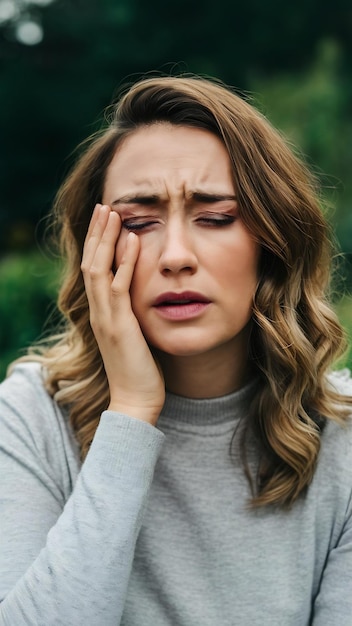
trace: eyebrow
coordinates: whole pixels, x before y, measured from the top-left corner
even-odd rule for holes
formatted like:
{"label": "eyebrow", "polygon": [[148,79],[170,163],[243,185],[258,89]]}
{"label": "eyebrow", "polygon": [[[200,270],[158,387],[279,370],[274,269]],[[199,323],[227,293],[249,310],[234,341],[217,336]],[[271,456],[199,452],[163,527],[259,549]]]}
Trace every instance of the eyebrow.
{"label": "eyebrow", "polygon": [[154,203],[160,201],[160,197],[156,194],[151,194],[141,193],[139,194],[129,195],[123,196],[113,201],[110,205],[115,206],[121,204],[149,204]]}
{"label": "eyebrow", "polygon": [[[112,206],[123,204],[139,204],[146,205],[161,202],[161,197],[157,194],[136,193],[136,194],[123,196],[113,201]],[[237,195],[215,193],[199,191],[193,191],[188,198],[197,202],[211,203],[225,201],[237,201]]]}
{"label": "eyebrow", "polygon": [[223,194],[203,192],[198,192],[196,191],[192,193],[191,198],[197,201],[203,202],[207,202],[212,203],[210,202],[232,201],[237,201],[237,196],[229,194]]}

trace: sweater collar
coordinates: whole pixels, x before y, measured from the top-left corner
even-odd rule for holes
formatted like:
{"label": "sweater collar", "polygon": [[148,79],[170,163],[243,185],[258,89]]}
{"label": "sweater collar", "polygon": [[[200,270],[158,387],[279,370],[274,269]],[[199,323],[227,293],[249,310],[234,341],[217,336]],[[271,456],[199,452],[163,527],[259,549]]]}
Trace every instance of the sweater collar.
{"label": "sweater collar", "polygon": [[247,411],[257,385],[257,380],[253,380],[239,390],[224,396],[214,398],[198,399],[194,399],[176,395],[167,391],[165,401],[160,418],[161,422],[174,422],[199,426],[213,425],[236,421]]}

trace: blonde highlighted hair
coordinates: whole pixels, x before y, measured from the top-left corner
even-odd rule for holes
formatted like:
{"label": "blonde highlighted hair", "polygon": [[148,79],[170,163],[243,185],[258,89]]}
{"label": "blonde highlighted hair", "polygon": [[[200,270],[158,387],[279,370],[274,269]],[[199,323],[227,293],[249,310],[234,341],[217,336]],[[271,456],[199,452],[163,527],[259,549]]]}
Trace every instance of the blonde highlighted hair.
{"label": "blonde highlighted hair", "polygon": [[[233,166],[233,176],[242,220],[261,245],[258,288],[255,294],[249,356],[258,372],[259,383],[243,433],[241,445],[245,470],[252,484],[254,506],[273,504],[288,506],[306,489],[313,477],[319,451],[322,427],[327,419],[343,422],[347,416],[346,404],[352,400],[340,397],[328,384],[326,373],[344,348],[343,332],[325,297],[329,284],[331,252],[329,230],[320,207],[315,179],[264,117],[253,107],[221,83],[197,77],[157,77],[140,81],[128,89],[111,109],[107,126],[89,140],[82,155],[59,191],[55,205],[55,213],[60,229],[62,252],[66,259],[66,274],[59,296],[59,306],[65,321],[64,331],[39,353],[25,357],[40,360],[47,372],[47,387],[57,402],[68,407],[72,426],[81,449],[82,459],[86,456],[102,413],[109,403],[109,391],[102,361],[89,321],[89,309],[80,268],[83,246],[93,208],[102,198],[106,172],[118,146],[139,127],[163,121],[173,124],[204,129],[218,136],[226,147]],[[251,475],[246,455],[249,433],[257,443],[259,464],[257,476]]]}

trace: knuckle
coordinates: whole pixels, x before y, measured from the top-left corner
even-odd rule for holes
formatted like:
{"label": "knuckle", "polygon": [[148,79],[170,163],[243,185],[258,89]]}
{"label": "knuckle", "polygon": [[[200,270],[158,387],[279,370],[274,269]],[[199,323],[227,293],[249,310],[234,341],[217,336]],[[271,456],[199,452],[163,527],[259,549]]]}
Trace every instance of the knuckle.
{"label": "knuckle", "polygon": [[113,297],[120,297],[125,291],[124,286],[124,282],[122,279],[121,274],[118,270],[111,284],[111,293]]}
{"label": "knuckle", "polygon": [[90,278],[92,281],[96,280],[100,278],[102,274],[101,270],[96,266],[94,266],[94,265],[90,267],[88,271]]}
{"label": "knuckle", "polygon": [[93,314],[90,314],[90,318],[89,319],[91,328],[95,331],[96,330],[98,326],[98,322],[96,318]]}
{"label": "knuckle", "polygon": [[92,279],[93,279],[101,275],[101,271],[100,270],[97,266],[91,265],[84,261],[82,261],[81,266],[81,270],[84,275],[88,276]]}
{"label": "knuckle", "polygon": [[95,336],[98,337],[102,336],[104,333],[104,325],[102,321],[98,316],[92,315],[90,317],[90,325],[92,329]]}
{"label": "knuckle", "polygon": [[111,288],[111,292],[114,298],[120,298],[123,294],[123,289],[122,289],[120,284],[118,283],[112,283]]}

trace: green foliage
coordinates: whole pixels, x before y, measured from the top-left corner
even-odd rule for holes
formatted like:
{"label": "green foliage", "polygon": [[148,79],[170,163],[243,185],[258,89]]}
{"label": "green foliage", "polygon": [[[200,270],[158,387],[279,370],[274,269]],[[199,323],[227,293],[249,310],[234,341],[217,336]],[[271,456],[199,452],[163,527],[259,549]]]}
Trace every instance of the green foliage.
{"label": "green foliage", "polygon": [[46,258],[38,252],[32,252],[24,255],[9,255],[0,262],[0,308],[1,314],[0,337],[0,380],[4,377],[8,364],[13,360],[25,352],[25,348],[38,339],[42,334],[46,319],[54,319],[56,294],[60,269],[58,261]]}
{"label": "green foliage", "polygon": [[348,343],[348,348],[346,353],[338,364],[338,367],[346,366],[352,371],[352,296],[343,296],[337,304],[335,308],[341,323],[346,332],[346,336]]}
{"label": "green foliage", "polygon": [[255,75],[250,79],[251,87],[260,104],[261,108],[276,127],[280,128],[292,143],[299,148],[308,163],[320,180],[324,195],[334,209],[331,215],[342,250],[346,253],[352,253],[352,182],[350,174],[352,163],[352,119],[350,113],[350,96],[345,76],[341,71],[342,59],[340,50],[336,42],[326,40],[321,42],[316,56],[304,71],[270,77]]}
{"label": "green foliage", "polygon": [[[253,0],[243,3],[220,0],[215,3],[208,0],[179,0],[176,4],[160,0],[58,0],[38,12],[44,31],[44,39],[39,45],[30,47],[19,44],[6,27],[0,29],[0,94],[1,108],[0,131],[0,180],[1,196],[0,219],[0,247],[5,250],[22,249],[33,245],[38,222],[46,215],[56,190],[72,159],[68,157],[79,141],[92,132],[120,84],[154,70],[170,73],[193,72],[217,76],[241,90],[260,90],[268,97],[268,117],[279,122],[283,129],[294,123],[294,135],[311,159],[328,174],[348,184],[352,161],[351,121],[352,91],[350,69],[352,52],[350,30],[350,6],[345,0],[335,0],[333,5],[325,0],[297,0],[283,5],[276,0]],[[352,223],[348,207],[351,196],[347,194],[341,204],[339,232],[344,251],[349,247],[348,234],[352,240]]]}

